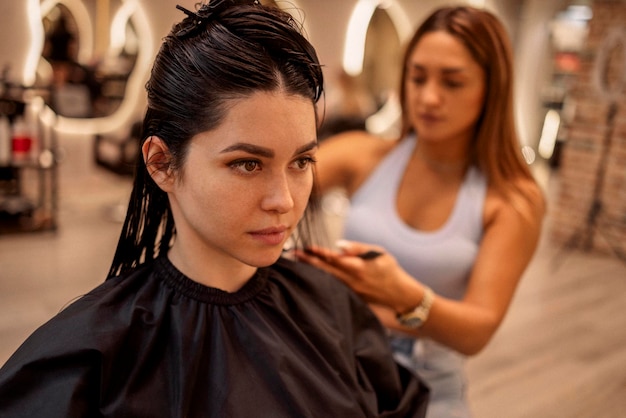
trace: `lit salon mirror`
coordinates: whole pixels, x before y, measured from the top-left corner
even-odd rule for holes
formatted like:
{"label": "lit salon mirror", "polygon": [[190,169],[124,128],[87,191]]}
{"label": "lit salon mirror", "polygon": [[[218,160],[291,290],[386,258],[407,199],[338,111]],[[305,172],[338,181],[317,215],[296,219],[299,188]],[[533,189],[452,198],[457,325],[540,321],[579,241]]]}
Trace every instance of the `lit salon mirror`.
{"label": "lit salon mirror", "polygon": [[[53,124],[57,132],[62,133],[89,135],[112,132],[127,129],[139,116],[144,104],[143,89],[155,50],[155,41],[152,28],[139,0],[29,0],[33,2],[39,2],[41,25],[33,28],[33,36],[40,37],[42,45],[35,52],[40,57],[36,72],[36,87],[48,92],[42,94],[47,105],[44,123]],[[53,48],[52,41],[59,43]]]}
{"label": "lit salon mirror", "polygon": [[387,10],[379,6],[374,11],[371,17],[365,40],[362,77],[364,78],[364,85],[368,86],[369,92],[380,108],[389,98],[390,94],[398,90],[402,55],[400,34]]}
{"label": "lit salon mirror", "polygon": [[412,25],[407,19],[407,14],[396,0],[360,0],[355,7],[349,22],[344,49],[343,64],[343,71],[360,85],[366,87],[366,93],[375,104],[376,112],[365,120],[365,128],[372,133],[384,136],[395,136],[400,116],[400,108],[397,93],[398,89],[402,56],[402,47],[412,33]]}
{"label": "lit salon mirror", "polygon": [[131,19],[132,3],[121,0],[87,0],[79,1],[57,0],[42,1],[42,19],[45,40],[38,74],[41,83],[49,87],[45,99],[48,106],[54,110],[57,115],[68,118],[98,118],[110,116],[118,110],[126,95],[129,79],[135,68],[138,54],[139,37]]}

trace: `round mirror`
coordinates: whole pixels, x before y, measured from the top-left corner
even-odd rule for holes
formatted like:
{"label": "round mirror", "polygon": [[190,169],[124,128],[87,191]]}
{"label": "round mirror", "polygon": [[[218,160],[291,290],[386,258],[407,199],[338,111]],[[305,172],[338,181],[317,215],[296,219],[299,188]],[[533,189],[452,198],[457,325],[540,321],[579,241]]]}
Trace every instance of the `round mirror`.
{"label": "round mirror", "polygon": [[127,9],[121,0],[108,0],[104,2],[97,0],[78,2],[57,0],[42,2],[42,17],[45,37],[40,66],[41,83],[49,87],[49,93],[45,99],[49,107],[59,116],[73,118],[94,118],[110,116],[118,110],[125,97],[129,78],[134,69],[138,53],[138,36]]}
{"label": "round mirror", "polygon": [[40,0],[43,44],[37,70],[36,85],[45,91],[44,100],[55,115],[55,127],[58,132],[89,134],[112,132],[126,127],[136,119],[142,108],[141,104],[143,87],[154,51],[153,31],[138,0]]}

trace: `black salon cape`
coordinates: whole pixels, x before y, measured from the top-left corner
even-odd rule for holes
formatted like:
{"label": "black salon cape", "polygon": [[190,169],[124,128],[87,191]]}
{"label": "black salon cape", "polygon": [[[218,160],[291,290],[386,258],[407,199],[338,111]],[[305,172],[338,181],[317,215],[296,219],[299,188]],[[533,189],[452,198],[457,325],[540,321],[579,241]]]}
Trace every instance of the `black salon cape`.
{"label": "black salon cape", "polygon": [[269,418],[292,417],[423,417],[429,391],[416,377],[399,367],[392,359],[383,328],[360,299],[337,280],[309,266],[282,259],[270,267],[260,269],[238,292],[228,293],[190,281],[164,257],[142,266],[126,277],[110,279],[68,307],[33,333],[0,370],[0,418],[25,417],[117,417],[166,418],[216,417]]}

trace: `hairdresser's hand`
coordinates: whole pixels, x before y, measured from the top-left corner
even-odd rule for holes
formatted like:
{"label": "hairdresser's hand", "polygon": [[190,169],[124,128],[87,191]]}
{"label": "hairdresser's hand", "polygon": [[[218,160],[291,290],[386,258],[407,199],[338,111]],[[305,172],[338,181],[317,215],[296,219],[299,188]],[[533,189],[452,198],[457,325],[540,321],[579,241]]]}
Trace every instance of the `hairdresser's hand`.
{"label": "hairdresser's hand", "polygon": [[[406,302],[402,299],[407,289],[416,285],[415,281],[399,266],[395,258],[380,247],[351,241],[341,241],[336,244],[341,250],[335,251],[325,248],[313,246],[303,251],[295,251],[298,259],[328,272],[341,280],[369,303],[384,305],[391,308],[395,311],[402,311]],[[363,258],[365,254],[373,254],[376,256]],[[377,257],[372,251],[380,253]]]}

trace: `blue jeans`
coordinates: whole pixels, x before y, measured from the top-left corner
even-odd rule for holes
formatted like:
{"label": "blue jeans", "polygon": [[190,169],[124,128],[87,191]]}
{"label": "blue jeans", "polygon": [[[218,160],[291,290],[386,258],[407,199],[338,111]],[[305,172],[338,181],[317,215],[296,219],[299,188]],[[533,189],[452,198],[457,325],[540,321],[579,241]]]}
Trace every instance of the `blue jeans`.
{"label": "blue jeans", "polygon": [[399,363],[417,373],[427,384],[431,388],[431,393],[426,418],[472,418],[466,396],[466,380],[464,370],[465,357],[456,352],[430,340],[417,340],[412,338],[392,336],[390,340],[394,356]]}

